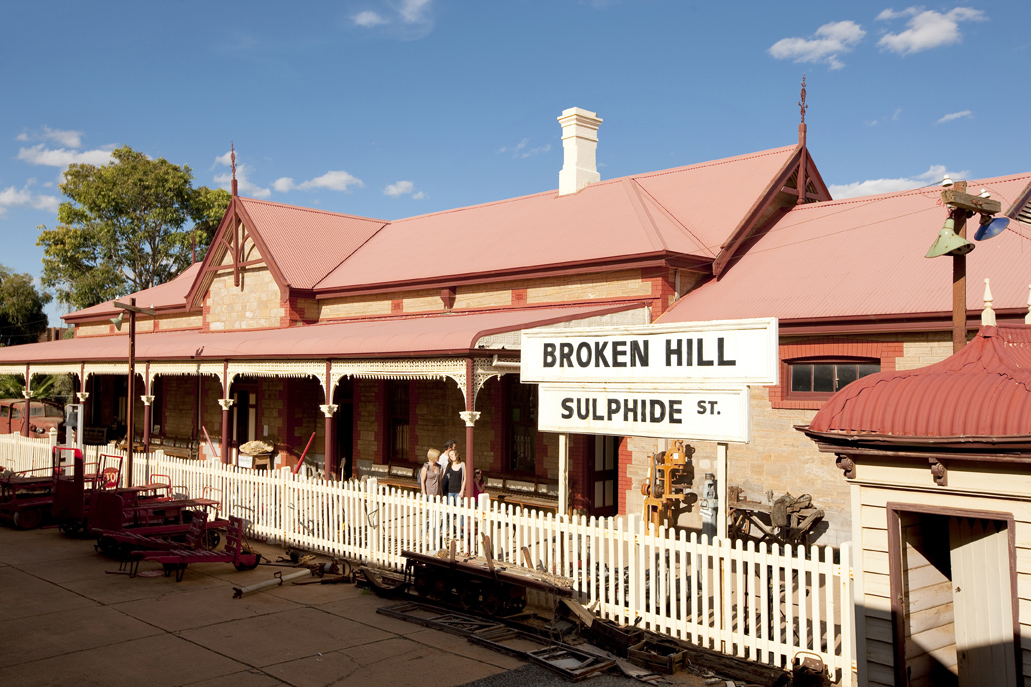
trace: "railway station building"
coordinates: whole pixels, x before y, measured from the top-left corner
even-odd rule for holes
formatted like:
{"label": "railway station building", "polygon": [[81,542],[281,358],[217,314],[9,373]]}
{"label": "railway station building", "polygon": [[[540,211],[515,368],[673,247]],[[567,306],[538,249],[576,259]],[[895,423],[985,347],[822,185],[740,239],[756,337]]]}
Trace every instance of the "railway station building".
{"label": "railway station building", "polygon": [[[601,179],[596,163],[600,117],[574,107],[560,115],[565,161],[555,190],[392,221],[379,220],[241,197],[236,191],[206,255],[171,282],[118,299],[155,312],[136,317],[134,389],[127,389],[128,336],[110,321],[123,312],[110,301],[65,316],[75,338],[0,349],[0,374],[36,375],[71,374],[85,406],[87,437],[111,441],[107,431],[133,402],[135,441],[183,457],[236,462],[238,446],[259,438],[275,445],[271,465],[293,465],[302,454],[335,480],[373,473],[387,483],[410,484],[427,451],[453,438],[473,468],[485,471],[489,489],[528,506],[555,509],[560,469],[568,470],[569,508],[597,516],[640,512],[649,462],[667,440],[538,432],[536,386],[519,382],[520,334],[525,329],[690,322],[760,317],[779,318],[780,384],[750,389],[751,441],[728,449],[728,482],[753,500],[807,492],[826,515],[817,542],[835,544],[850,538],[851,506],[839,469],[793,426],[807,424],[835,390],[870,372],[921,367],[951,355],[952,282],[950,261],[923,258],[946,218],[938,187],[834,201],[807,147],[805,123],[792,145],[623,178]],[[975,286],[991,275],[999,323],[1024,320],[1031,277],[1025,252],[1031,249],[1031,173],[968,182],[973,193],[986,189],[1012,220],[1011,227],[967,256],[968,280]],[[715,445],[693,441],[694,486],[701,491],[703,474],[714,471]],[[970,288],[967,308],[980,312],[981,289]]]}

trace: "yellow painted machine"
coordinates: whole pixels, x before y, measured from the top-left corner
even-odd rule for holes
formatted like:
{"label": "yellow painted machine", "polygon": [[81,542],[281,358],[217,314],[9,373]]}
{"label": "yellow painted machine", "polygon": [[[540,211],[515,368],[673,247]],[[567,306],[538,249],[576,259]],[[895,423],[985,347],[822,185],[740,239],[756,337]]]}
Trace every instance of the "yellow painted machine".
{"label": "yellow painted machine", "polygon": [[641,485],[641,492],[645,496],[643,517],[654,525],[676,526],[681,513],[688,511],[697,499],[697,494],[690,491],[693,480],[693,465],[691,459],[694,449],[689,446],[685,447],[683,440],[676,440],[668,450],[653,455],[650,467],[648,480]]}

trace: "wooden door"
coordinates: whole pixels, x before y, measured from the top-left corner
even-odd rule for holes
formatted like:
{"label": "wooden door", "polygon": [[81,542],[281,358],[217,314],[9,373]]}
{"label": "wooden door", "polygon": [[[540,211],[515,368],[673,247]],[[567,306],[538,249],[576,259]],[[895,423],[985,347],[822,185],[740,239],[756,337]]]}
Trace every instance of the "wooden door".
{"label": "wooden door", "polygon": [[1014,641],[1008,532],[1004,522],[979,518],[951,517],[949,527],[952,548],[953,590],[959,682],[960,687],[985,687],[1016,684],[1016,667],[1014,657]]}

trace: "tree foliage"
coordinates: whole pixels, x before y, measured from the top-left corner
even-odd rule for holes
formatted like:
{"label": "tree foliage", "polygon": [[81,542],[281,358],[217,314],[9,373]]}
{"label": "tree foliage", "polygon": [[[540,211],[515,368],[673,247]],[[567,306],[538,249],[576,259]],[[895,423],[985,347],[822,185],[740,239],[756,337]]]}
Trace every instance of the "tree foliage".
{"label": "tree foliage", "polygon": [[48,319],[43,307],[52,299],[49,295],[41,292],[33,285],[31,275],[23,273],[16,273],[0,264],[0,345],[7,346],[38,341],[48,326]]}
{"label": "tree foliage", "polygon": [[71,164],[59,189],[69,199],[60,205],[57,228],[50,230],[41,225],[37,245],[44,247],[42,284],[56,292],[59,301],[80,309],[169,281],[190,265],[194,238],[200,255],[209,243],[231,198],[224,189],[192,188],[193,175],[190,167],[174,165],[163,158],[153,159],[126,146],[112,152],[112,162],[106,165]]}

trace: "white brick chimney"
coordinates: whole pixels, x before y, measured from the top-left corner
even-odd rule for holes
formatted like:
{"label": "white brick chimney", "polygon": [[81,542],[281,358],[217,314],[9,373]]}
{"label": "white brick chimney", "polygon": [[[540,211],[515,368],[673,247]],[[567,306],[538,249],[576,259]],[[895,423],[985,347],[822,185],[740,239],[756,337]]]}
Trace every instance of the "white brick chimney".
{"label": "white brick chimney", "polygon": [[559,176],[559,196],[576,193],[590,183],[597,181],[601,178],[596,166],[597,131],[603,120],[597,117],[596,113],[577,108],[571,108],[564,111],[558,119],[562,127],[562,138],[564,153],[564,164]]}

